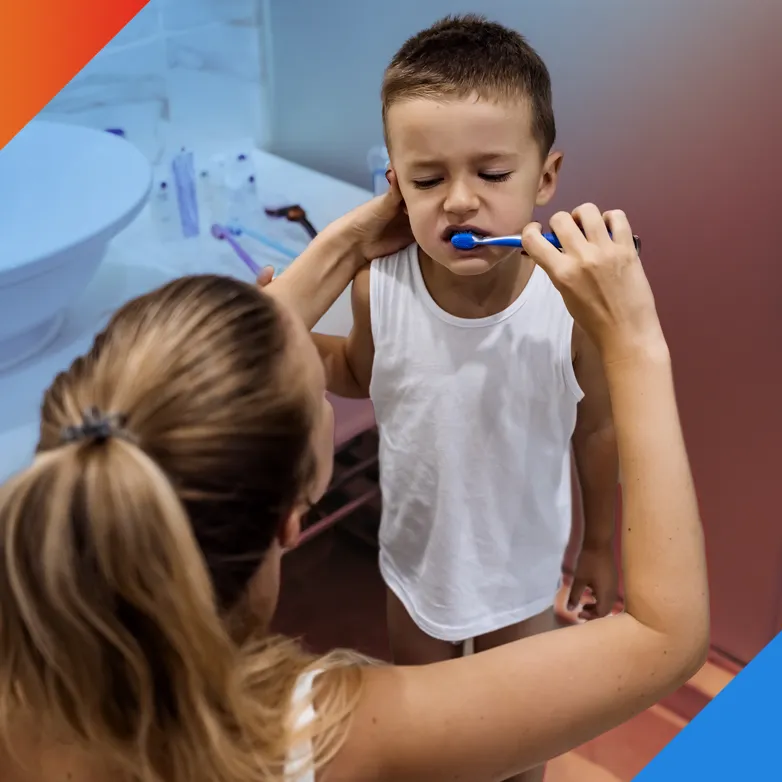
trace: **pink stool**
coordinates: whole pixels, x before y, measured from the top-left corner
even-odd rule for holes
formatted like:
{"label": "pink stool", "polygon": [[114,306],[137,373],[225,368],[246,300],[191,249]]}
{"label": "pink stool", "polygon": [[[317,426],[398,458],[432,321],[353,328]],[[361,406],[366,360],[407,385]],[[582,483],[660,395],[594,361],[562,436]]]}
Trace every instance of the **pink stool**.
{"label": "pink stool", "polygon": [[[348,399],[329,394],[328,398],[334,410],[335,422],[335,455],[351,443],[356,437],[376,427],[373,407],[370,399]],[[359,508],[376,499],[380,493],[379,486],[375,486],[359,496],[351,500],[324,518],[307,527],[302,533],[297,544],[299,546],[327,530]],[[338,479],[333,481],[327,492],[328,493],[343,485],[348,481],[377,464],[377,456],[374,455],[341,472]]]}
{"label": "pink stool", "polygon": [[335,453],[340,451],[346,445],[356,437],[370,430],[375,427],[375,419],[373,406],[370,399],[350,399],[328,394],[328,398],[334,410],[335,422]]}

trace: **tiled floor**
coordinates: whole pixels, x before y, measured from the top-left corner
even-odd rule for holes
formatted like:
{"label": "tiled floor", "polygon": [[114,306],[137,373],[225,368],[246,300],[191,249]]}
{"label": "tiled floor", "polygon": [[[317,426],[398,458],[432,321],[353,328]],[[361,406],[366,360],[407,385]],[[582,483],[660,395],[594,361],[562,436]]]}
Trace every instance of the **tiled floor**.
{"label": "tiled floor", "polygon": [[[385,592],[378,570],[374,536],[377,526],[379,508],[377,501],[364,506],[339,526],[320,535],[284,557],[282,595],[276,622],[276,630],[301,639],[312,650],[318,652],[340,647],[352,648],[379,659],[389,659],[385,620]],[[690,683],[661,704],[650,709],[623,725],[549,764],[546,782],[630,782],[700,709],[730,681],[733,675],[714,665],[707,665]],[[348,494],[365,492],[371,476],[343,490]],[[342,459],[349,464],[356,455],[348,455]],[[329,504],[338,504],[341,499],[332,497]]]}

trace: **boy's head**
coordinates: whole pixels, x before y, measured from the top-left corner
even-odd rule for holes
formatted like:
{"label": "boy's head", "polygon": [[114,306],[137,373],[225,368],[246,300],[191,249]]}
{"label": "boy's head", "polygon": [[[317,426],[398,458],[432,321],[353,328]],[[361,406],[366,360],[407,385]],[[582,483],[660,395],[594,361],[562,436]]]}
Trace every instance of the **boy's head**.
{"label": "boy's head", "polygon": [[508,248],[484,248],[466,252],[453,249],[449,240],[456,226],[467,226],[476,233],[499,235],[519,233],[531,219],[534,206],[546,204],[554,194],[561,155],[550,153],[556,134],[548,69],[520,34],[474,15],[445,18],[409,39],[394,56],[384,75],[382,91],[383,123],[393,171],[399,183],[417,242],[432,259],[460,275],[481,274],[509,256]]}

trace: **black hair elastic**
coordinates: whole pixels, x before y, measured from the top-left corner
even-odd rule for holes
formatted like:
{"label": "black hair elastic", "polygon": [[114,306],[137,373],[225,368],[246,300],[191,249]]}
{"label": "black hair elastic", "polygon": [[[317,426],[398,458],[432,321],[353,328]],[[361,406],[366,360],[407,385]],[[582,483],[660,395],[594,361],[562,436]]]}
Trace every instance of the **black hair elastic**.
{"label": "black hair elastic", "polygon": [[65,426],[61,431],[60,441],[64,444],[74,443],[89,440],[99,443],[105,443],[109,438],[116,437],[129,438],[125,428],[127,417],[121,414],[103,414],[97,406],[93,406],[82,412],[82,424]]}

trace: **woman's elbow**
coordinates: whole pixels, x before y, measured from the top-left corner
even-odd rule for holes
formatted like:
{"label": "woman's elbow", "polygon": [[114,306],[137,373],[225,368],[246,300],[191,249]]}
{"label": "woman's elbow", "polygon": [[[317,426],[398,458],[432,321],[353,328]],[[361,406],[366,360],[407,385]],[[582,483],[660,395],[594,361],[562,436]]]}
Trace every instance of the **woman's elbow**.
{"label": "woman's elbow", "polygon": [[671,689],[677,689],[687,683],[706,663],[710,649],[710,638],[708,611],[699,621],[690,624],[687,630],[683,630],[676,636],[669,636],[663,650],[663,656],[668,658],[671,672]]}

